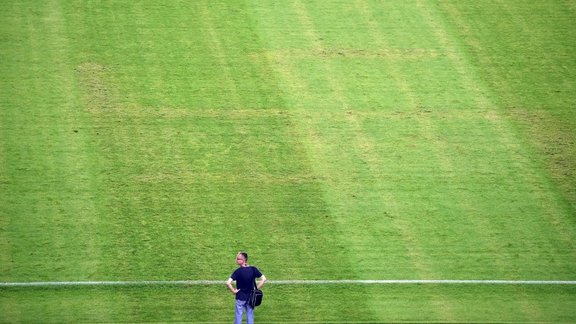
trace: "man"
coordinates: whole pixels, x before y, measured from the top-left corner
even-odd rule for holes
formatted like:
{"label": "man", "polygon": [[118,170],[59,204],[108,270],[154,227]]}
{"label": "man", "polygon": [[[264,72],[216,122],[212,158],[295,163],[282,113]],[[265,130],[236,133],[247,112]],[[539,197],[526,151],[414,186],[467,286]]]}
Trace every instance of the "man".
{"label": "man", "polygon": [[[248,300],[250,296],[251,292],[254,288],[256,278],[260,278],[256,288],[261,289],[267,279],[256,267],[249,266],[247,262],[248,258],[248,254],[245,252],[239,252],[236,257],[236,262],[239,266],[239,268],[235,270],[227,281],[226,284],[231,292],[235,295],[235,303],[236,307],[235,316],[235,324],[241,324],[244,311],[246,311],[246,320],[247,324],[254,324],[254,309],[248,305]],[[235,289],[232,284],[234,280],[237,284]]]}

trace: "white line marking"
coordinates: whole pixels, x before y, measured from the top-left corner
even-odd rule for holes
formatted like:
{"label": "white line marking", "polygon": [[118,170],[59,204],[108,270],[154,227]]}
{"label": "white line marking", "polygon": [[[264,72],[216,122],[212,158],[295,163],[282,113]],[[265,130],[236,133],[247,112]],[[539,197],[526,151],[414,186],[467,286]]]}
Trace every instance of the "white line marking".
{"label": "white line marking", "polygon": [[[315,285],[338,284],[382,284],[386,285],[407,284],[454,284],[505,285],[576,285],[576,281],[546,280],[270,280],[266,283],[272,284],[285,285]],[[175,281],[60,281],[38,282],[0,282],[0,287],[39,287],[62,286],[137,286],[160,285],[181,285],[185,286],[192,285],[224,285],[226,281],[216,280],[177,280]]]}
{"label": "white line marking", "polygon": [[521,284],[519,285],[528,284],[538,284],[542,285],[546,284],[548,285],[552,284],[559,285],[559,284],[566,285],[575,285],[576,281],[563,281],[553,280],[547,281],[537,280],[278,280],[274,281],[268,281],[275,284]]}
{"label": "white line marking", "polygon": [[175,281],[65,281],[43,282],[1,282],[0,287],[37,287],[60,286],[135,286],[158,285],[213,285],[220,284],[224,285],[226,281],[206,280],[179,280]]}

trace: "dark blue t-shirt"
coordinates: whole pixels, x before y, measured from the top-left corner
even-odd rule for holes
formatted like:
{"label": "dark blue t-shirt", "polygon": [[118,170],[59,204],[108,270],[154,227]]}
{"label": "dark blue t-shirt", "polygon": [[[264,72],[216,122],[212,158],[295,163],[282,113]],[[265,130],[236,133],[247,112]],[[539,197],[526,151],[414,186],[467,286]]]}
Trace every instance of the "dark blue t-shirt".
{"label": "dark blue t-shirt", "polygon": [[236,282],[236,288],[240,290],[236,295],[236,299],[245,301],[249,299],[250,293],[254,288],[255,284],[255,279],[259,278],[263,275],[257,268],[252,266],[246,267],[240,267],[234,271],[230,278]]}

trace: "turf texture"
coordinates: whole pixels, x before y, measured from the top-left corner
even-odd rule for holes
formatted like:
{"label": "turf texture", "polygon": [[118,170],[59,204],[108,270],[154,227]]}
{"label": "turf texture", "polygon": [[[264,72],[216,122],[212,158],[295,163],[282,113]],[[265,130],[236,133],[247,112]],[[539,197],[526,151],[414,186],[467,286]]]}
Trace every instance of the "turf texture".
{"label": "turf texture", "polygon": [[[338,1],[283,0],[279,1],[34,1],[0,2],[0,282],[116,280],[226,280],[233,270],[235,252],[247,249],[253,262],[271,279],[455,279],[576,280],[576,111],[576,4],[572,1]],[[259,322],[575,322],[576,286],[393,286],[381,285],[281,286],[265,286],[265,304],[256,311]],[[0,322],[229,322],[233,316],[233,299],[223,286],[157,287],[0,288]]]}

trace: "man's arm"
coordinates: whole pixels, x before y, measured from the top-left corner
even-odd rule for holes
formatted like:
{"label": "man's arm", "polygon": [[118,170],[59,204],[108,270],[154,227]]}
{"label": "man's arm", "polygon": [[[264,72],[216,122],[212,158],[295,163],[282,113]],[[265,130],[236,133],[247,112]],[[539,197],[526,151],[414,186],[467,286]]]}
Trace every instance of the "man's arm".
{"label": "man's arm", "polygon": [[236,294],[239,290],[234,288],[232,284],[233,280],[232,278],[229,278],[226,283],[226,284],[228,288],[231,292],[231,293]]}
{"label": "man's arm", "polygon": [[257,284],[257,288],[260,289],[261,289],[266,282],[267,280],[265,276],[263,274],[260,278],[259,282]]}

